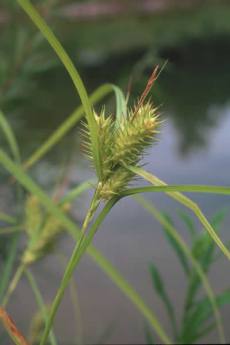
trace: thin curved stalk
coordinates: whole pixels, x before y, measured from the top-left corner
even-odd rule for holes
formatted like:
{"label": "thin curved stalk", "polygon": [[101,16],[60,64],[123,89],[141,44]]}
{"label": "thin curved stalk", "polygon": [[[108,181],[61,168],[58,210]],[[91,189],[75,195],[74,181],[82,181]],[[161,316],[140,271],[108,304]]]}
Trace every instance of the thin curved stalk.
{"label": "thin curved stalk", "polygon": [[8,254],[7,259],[4,265],[4,269],[2,273],[1,274],[0,295],[0,304],[2,304],[2,300],[10,280],[11,274],[14,264],[16,257],[17,248],[18,242],[18,236],[14,236],[11,241],[11,244],[10,249]]}
{"label": "thin curved stalk", "polygon": [[[175,192],[167,192],[165,193],[185,206],[193,212],[213,240],[218,246],[227,258],[230,260],[230,252],[226,246],[223,243],[201,210],[197,204],[190,199],[184,195],[178,192],[174,191]],[[130,170],[136,174],[142,177],[146,180],[152,184],[161,186],[165,186],[167,184],[161,180],[152,174],[151,174],[140,168],[127,166],[125,167]],[[131,189],[130,191],[132,195],[133,194]],[[126,190],[126,195],[128,195],[128,193]]]}
{"label": "thin curved stalk", "polygon": [[2,308],[0,306],[0,320],[9,336],[12,340],[15,345],[29,345],[27,341],[24,337],[20,331],[16,326],[14,322],[7,312]]}
{"label": "thin curved stalk", "polygon": [[83,334],[84,334],[81,311],[80,305],[78,292],[77,289],[77,285],[74,280],[74,277],[70,282],[69,288],[71,301],[72,303],[75,316],[76,332],[76,345],[80,345],[84,344],[84,338]]}
{"label": "thin curved stalk", "polygon": [[8,289],[4,297],[2,304],[3,307],[6,307],[7,304],[10,298],[10,297],[15,290],[23,274],[25,269],[25,265],[23,264],[21,264],[17,269],[12,279]]}
{"label": "thin curved stalk", "polygon": [[230,195],[230,187],[226,186],[221,186],[199,185],[163,185],[161,186],[146,186],[142,187],[132,188],[125,190],[121,193],[124,197],[127,193],[127,195],[143,193],[148,192],[162,192],[166,193],[173,192],[181,192],[202,193],[218,194],[225,195]]}
{"label": "thin curved stalk", "polygon": [[[107,202],[107,203],[91,227],[88,237],[85,236],[80,246],[76,246],[73,253],[71,258],[68,264],[63,278],[62,283],[55,298],[51,312],[50,321],[46,328],[40,345],[45,345],[49,332],[49,327],[51,327],[54,317],[55,313],[63,295],[64,291],[70,280],[72,276],[74,269],[77,265],[85,252],[91,243],[93,239],[96,232],[106,216],[114,205],[120,198],[114,198]],[[156,317],[152,315],[152,321],[154,324],[154,328],[157,333],[161,339],[165,344],[171,344],[171,341],[165,333],[161,327],[160,323],[157,321]]]}
{"label": "thin curved stalk", "polygon": [[[40,345],[45,345],[51,328],[53,324],[57,311],[60,304],[64,295],[65,290],[68,286],[74,272],[82,256],[86,250],[92,238],[92,236],[89,241],[87,236],[85,234],[86,229],[88,225],[92,215],[92,210],[94,206],[94,202],[92,202],[91,206],[87,214],[81,230],[81,235],[79,239],[76,244],[71,256],[66,267],[63,277],[57,292],[52,304],[50,314],[47,321],[44,333],[41,340]],[[97,217],[101,220],[98,223],[97,221],[92,225],[92,229],[97,229],[101,223],[112,207],[114,203],[108,203],[104,208],[101,213],[102,217]],[[93,198],[96,200],[96,197]]]}
{"label": "thin curved stalk", "polygon": [[[87,250],[88,253],[94,261],[106,274],[133,304],[143,317],[148,321],[150,325],[164,343],[167,338],[169,340],[165,342],[171,343],[171,342],[160,325],[155,314],[147,305],[141,297],[135,290],[122,276],[110,262],[94,247],[90,245]],[[24,186],[26,190],[35,195],[41,203],[47,210],[51,214],[60,221],[74,239],[79,241],[80,231],[77,225],[61,211],[42,190],[20,167],[10,160],[8,156],[0,149],[0,162],[8,172],[12,174],[21,185]]]}
{"label": "thin curved stalk", "polygon": [[0,221],[2,221],[9,224],[14,225],[18,222],[17,221],[15,217],[11,217],[13,216],[7,214],[0,211]]}
{"label": "thin curved stalk", "polygon": [[3,134],[4,134],[11,151],[14,158],[17,163],[21,162],[20,161],[20,153],[16,138],[11,127],[2,111],[0,109],[0,127],[2,130]]}
{"label": "thin curved stalk", "polygon": [[213,312],[216,322],[218,332],[221,343],[225,344],[225,337],[221,317],[216,302],[214,293],[210,284],[198,261],[194,257],[190,251],[187,245],[182,238],[178,233],[175,227],[163,217],[153,204],[151,201],[151,203],[144,198],[140,196],[135,196],[134,199],[151,214],[155,217],[155,218],[161,225],[165,227],[166,231],[173,237],[184,253],[191,262],[195,269],[203,284],[203,286],[206,292],[213,310]]}
{"label": "thin curved stalk", "polygon": [[87,120],[89,128],[90,134],[90,138],[92,142],[93,154],[96,169],[99,180],[102,178],[101,159],[100,149],[98,140],[97,123],[95,118],[93,112],[89,98],[83,82],[78,72],[69,56],[61,44],[52,31],[29,0],[17,0],[19,4],[28,15],[49,43],[65,67],[72,80],[81,100]]}
{"label": "thin curved stalk", "polygon": [[[82,118],[84,114],[84,110],[83,106],[78,106],[67,118],[48,138],[23,164],[25,171],[31,167],[39,160],[50,150],[70,131]],[[94,91],[90,96],[89,100],[91,104],[95,104],[105,97],[111,92],[113,91],[113,84],[105,84]]]}
{"label": "thin curved stalk", "polygon": [[14,225],[16,226],[11,226],[0,228],[0,236],[2,235],[6,235],[18,232],[20,232],[22,228],[21,224],[20,226],[18,225]]}
{"label": "thin curved stalk", "polygon": [[[1,273],[0,292],[0,301],[1,301],[7,287],[12,272],[16,257],[19,237],[17,232],[12,238],[8,250],[8,255],[5,264],[3,268],[3,272]],[[5,137],[13,157],[16,163],[20,164],[20,152],[18,144],[16,138],[12,129],[4,113],[0,109],[0,127]],[[10,224],[17,224],[17,219],[13,217],[7,215],[0,212],[0,219]],[[19,186],[17,186],[17,198],[19,202],[21,199],[21,191]]]}
{"label": "thin curved stalk", "polygon": [[95,186],[96,181],[94,179],[90,179],[90,180],[84,182],[79,185],[71,190],[63,197],[61,199],[58,204],[59,206],[63,205],[67,203],[71,203],[77,198],[84,192],[91,188],[92,188],[93,183]]}
{"label": "thin curved stalk", "polygon": [[[33,275],[29,270],[30,269],[26,269],[25,272],[25,274],[27,278],[33,292],[34,293],[37,304],[41,311],[43,319],[44,319],[45,323],[47,322],[48,318],[48,317],[45,304],[43,300],[43,298],[38,287],[35,279]],[[57,342],[54,334],[52,330],[51,331],[49,336],[50,340],[50,344],[53,345],[57,345]]]}

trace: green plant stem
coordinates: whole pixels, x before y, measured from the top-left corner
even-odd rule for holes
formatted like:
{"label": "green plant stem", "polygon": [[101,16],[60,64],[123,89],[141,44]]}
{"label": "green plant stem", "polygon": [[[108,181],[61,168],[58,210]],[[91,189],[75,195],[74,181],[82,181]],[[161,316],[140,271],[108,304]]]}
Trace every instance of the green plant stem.
{"label": "green plant stem", "polygon": [[[33,275],[30,271],[31,270],[26,269],[25,272],[25,274],[31,287],[33,292],[34,292],[35,298],[37,302],[37,304],[41,311],[43,319],[44,319],[45,323],[47,322],[48,318],[48,317],[45,304],[44,303],[43,299],[38,287],[35,279]],[[51,345],[57,345],[57,342],[54,334],[52,330],[51,329],[50,336],[50,341]]]}
{"label": "green plant stem", "polygon": [[164,217],[161,214],[151,202],[151,204],[141,196],[136,196],[135,198],[138,202],[140,204],[154,216],[162,226],[164,226],[167,232],[173,237],[189,260],[191,261],[199,277],[202,282],[208,297],[213,310],[213,314],[214,314],[219,335],[221,343],[224,344],[225,342],[224,330],[223,329],[221,317],[215,300],[215,296],[210,285],[208,280],[205,275],[198,261],[194,257],[190,251],[186,244],[172,224]]}
{"label": "green plant stem", "polygon": [[[53,133],[23,164],[24,169],[27,170],[31,167],[40,159],[60,141],[80,120],[84,114],[84,110],[83,106],[78,106],[67,118]],[[94,91],[90,97],[90,103],[94,104],[101,100],[104,97],[113,91],[113,84],[105,84]]]}
{"label": "green plant stem", "polygon": [[11,272],[13,268],[14,262],[16,257],[16,253],[18,241],[18,234],[12,238],[11,241],[8,254],[7,259],[5,263],[3,272],[1,275],[0,294],[0,306],[2,303],[2,299],[3,297],[9,281],[10,280]]}
{"label": "green plant stem", "polygon": [[58,204],[60,206],[61,206],[67,203],[71,203],[76,199],[84,192],[89,189],[92,188],[93,185],[95,185],[95,179],[91,179],[89,180],[84,182],[79,185],[75,188],[74,188],[70,191],[63,197],[61,199]]}
{"label": "green plant stem", "polygon": [[44,333],[42,337],[40,345],[45,345],[51,328],[53,324],[55,316],[62,299],[64,295],[65,290],[68,285],[70,281],[74,271],[82,256],[85,250],[83,252],[80,247],[83,246],[85,241],[87,237],[86,237],[85,233],[89,224],[99,205],[98,187],[95,192],[89,209],[87,213],[84,221],[82,226],[81,233],[80,237],[76,244],[70,259],[67,265],[60,285],[53,302],[51,308],[50,314],[46,325]]}
{"label": "green plant stem", "polygon": [[[199,220],[202,225],[203,225],[204,229],[208,232],[210,236],[219,247],[226,257],[230,260],[230,252],[227,247],[226,247],[218,236],[213,228],[206,218],[197,204],[190,199],[184,195],[178,192],[174,191],[165,193],[185,206],[193,212]],[[130,170],[136,174],[142,177],[149,182],[156,185],[162,186],[167,184],[161,180],[152,174],[151,174],[140,168],[134,167],[130,167],[125,167]],[[131,194],[135,194],[131,188],[130,193]],[[128,192],[126,190],[125,195],[128,195]]]}
{"label": "green plant stem", "polygon": [[82,321],[81,310],[79,302],[79,298],[76,284],[75,283],[74,279],[72,279],[70,283],[70,295],[73,306],[74,313],[77,330],[76,345],[80,345],[84,344],[83,335],[83,326]]}
{"label": "green plant stem", "polygon": [[0,213],[0,220],[6,223],[13,225],[15,225],[17,222],[16,218],[9,215],[5,213],[1,212]]}
{"label": "green plant stem", "polygon": [[16,0],[19,4],[28,15],[49,43],[65,67],[70,76],[77,91],[81,100],[86,116],[90,132],[90,138],[92,142],[93,151],[93,155],[96,169],[98,177],[101,181],[102,176],[101,165],[101,155],[99,147],[98,137],[97,132],[97,124],[92,109],[87,92],[79,74],[74,65],[72,61],[50,28],[43,19],[29,0]]}
{"label": "green plant stem", "polygon": [[25,269],[25,265],[24,264],[20,264],[13,277],[5,295],[2,304],[2,306],[5,308],[12,294],[15,290],[23,274]]}
{"label": "green plant stem", "polygon": [[21,226],[10,226],[8,227],[0,228],[0,235],[6,235],[11,234],[17,232],[19,232],[21,230]]}
{"label": "green plant stem", "polygon": [[[136,308],[144,317],[155,331],[163,343],[172,343],[158,321],[156,316],[150,307],[145,303],[141,297],[135,290],[123,277],[116,269],[96,248],[91,245],[87,250],[91,257],[95,262],[134,305]],[[15,164],[0,148],[0,162],[9,173],[13,175],[20,184],[29,192],[36,195],[41,204],[45,207],[47,211],[60,221],[70,234],[75,240],[79,240],[79,228],[75,223],[62,212],[44,192],[22,169],[22,167]]]}

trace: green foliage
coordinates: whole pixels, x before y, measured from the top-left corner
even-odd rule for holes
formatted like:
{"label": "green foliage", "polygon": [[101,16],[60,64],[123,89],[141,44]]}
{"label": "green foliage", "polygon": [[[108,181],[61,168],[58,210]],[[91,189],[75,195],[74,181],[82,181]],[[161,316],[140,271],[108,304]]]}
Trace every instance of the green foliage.
{"label": "green foliage", "polygon": [[[166,309],[168,314],[171,321],[174,337],[177,337],[177,330],[176,319],[174,309],[166,290],[164,283],[164,282],[159,271],[156,266],[152,263],[151,263],[149,267],[154,289],[161,299]],[[167,237],[168,235],[166,231]]]}
{"label": "green foliage", "polygon": [[[159,271],[152,262],[149,266],[155,292],[158,294],[164,305],[169,317],[173,331],[174,342],[180,344],[191,344],[195,343],[211,333],[215,330],[215,324],[213,311],[209,298],[200,296],[201,280],[195,269],[194,271],[194,266],[190,266],[189,270],[185,269],[185,260],[184,255],[178,255],[178,248],[181,252],[180,246],[174,242],[172,247],[186,276],[187,282],[188,281],[182,317],[177,323],[175,319],[176,307],[172,302],[165,289],[166,284],[161,276]],[[192,234],[191,239],[190,253],[199,263],[206,274],[209,272],[214,262],[216,248],[213,242],[207,234],[198,234],[194,227],[192,218],[186,213],[182,213],[180,216],[182,221],[186,220],[185,225],[185,229]],[[215,297],[215,302],[219,309],[220,308],[230,303],[230,290],[228,289]],[[212,223],[216,230],[219,229],[224,219],[225,211],[221,211],[213,217]],[[163,230],[167,240],[172,244],[172,236],[170,236],[165,226],[164,225]],[[171,224],[174,224],[170,216],[166,215]],[[149,335],[145,337],[148,342]],[[191,232],[191,224],[194,231]],[[148,328],[148,333],[151,333]]]}
{"label": "green foliage", "polygon": [[[129,109],[123,93],[116,85],[105,85],[96,90],[90,98],[79,74],[65,50],[44,20],[29,0],[16,0],[29,16],[53,49],[69,74],[81,100],[82,106],[76,109],[70,116],[36,152],[21,167],[19,151],[12,129],[1,111],[0,116],[0,125],[12,153],[14,161],[0,148],[0,163],[29,194],[24,203],[24,214],[17,214],[14,225],[10,216],[1,213],[2,220],[12,226],[19,223],[26,231],[27,238],[25,251],[21,256],[17,248],[17,237],[12,244],[12,249],[9,253],[0,287],[0,298],[4,293],[3,306],[7,304],[10,296],[16,287],[23,273],[26,273],[40,309],[42,318],[39,317],[39,327],[43,325],[45,329],[42,335],[36,330],[41,345],[46,345],[49,334],[51,342],[56,343],[51,330],[58,309],[73,273],[86,251],[124,293],[149,323],[161,341],[166,344],[173,343],[154,313],[136,292],[115,269],[91,244],[98,229],[115,204],[123,197],[147,191],[156,192],[164,192],[191,210],[197,217],[212,239],[206,234],[197,237],[192,221],[186,216],[183,218],[193,236],[191,251],[177,233],[170,217],[161,214],[152,208],[152,213],[164,227],[164,231],[171,246],[179,259],[188,281],[188,286],[183,316],[180,327],[177,324],[175,311],[162,276],[155,264],[151,264],[150,270],[154,288],[164,305],[172,325],[174,340],[182,343],[186,341],[193,342],[217,325],[221,341],[224,337],[218,308],[229,302],[229,290],[215,297],[206,276],[214,260],[215,248],[213,239],[229,259],[229,251],[220,239],[216,231],[216,224],[223,219],[220,215],[211,225],[196,204],[178,191],[185,191],[230,194],[230,187],[206,186],[168,186],[162,181],[138,167],[145,151],[154,141],[160,123],[154,104],[144,101],[156,77],[154,72],[136,106]],[[88,182],[73,189],[60,200],[54,202],[25,171],[46,154],[84,115],[86,119],[87,151],[93,162],[98,179],[94,186],[94,194],[80,232],[78,226],[66,213],[66,203],[71,202],[90,186]],[[57,235],[66,229],[76,242],[74,249],[66,268],[50,310],[46,310],[36,283],[26,267],[46,255],[55,244]],[[39,68],[39,57],[32,56],[34,42],[25,30],[21,29],[17,32],[16,43],[13,47],[11,58],[7,62],[5,57],[0,56],[2,72],[3,95],[1,102],[21,97],[25,89],[22,83],[14,82],[20,70],[27,82],[34,73],[47,70],[51,65],[44,64]],[[108,115],[104,109],[99,115],[93,111],[92,104],[100,100],[111,91],[115,92],[116,102],[116,116]],[[155,186],[126,189],[129,182],[138,174]],[[12,266],[17,255],[21,262],[9,285],[8,282],[12,272]],[[198,298],[199,287],[203,284],[207,297]],[[102,209],[96,214],[100,201],[107,201]],[[148,342],[153,343],[151,332],[147,329]],[[35,43],[43,40],[39,34]],[[28,51],[30,58],[26,59]]]}

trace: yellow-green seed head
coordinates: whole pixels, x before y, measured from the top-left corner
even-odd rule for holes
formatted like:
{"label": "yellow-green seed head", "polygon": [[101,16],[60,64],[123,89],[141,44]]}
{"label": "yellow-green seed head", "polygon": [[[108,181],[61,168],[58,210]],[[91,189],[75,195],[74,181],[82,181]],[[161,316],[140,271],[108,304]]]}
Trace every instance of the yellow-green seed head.
{"label": "yellow-green seed head", "polygon": [[[123,190],[134,176],[131,172],[126,169],[125,166],[130,165],[137,165],[141,159],[145,149],[154,142],[156,133],[158,132],[159,122],[156,108],[149,102],[139,107],[129,110],[127,117],[122,117],[119,123],[115,124],[115,120],[111,115],[106,118],[104,110],[100,115],[94,114],[98,127],[99,146],[102,164],[102,185],[100,197],[106,201]],[[88,156],[92,158],[92,150],[90,142],[87,142],[87,148],[89,153]]]}
{"label": "yellow-green seed head", "polygon": [[[49,252],[53,247],[56,242],[56,239],[63,229],[61,224],[55,217],[46,215],[43,211],[39,202],[35,197],[30,196],[27,201],[25,228],[28,238],[27,246],[22,255],[22,262],[27,265],[27,264],[31,264],[41,258]],[[33,212],[31,215],[31,212],[36,210],[38,216],[39,213],[39,217],[33,217]],[[61,210],[66,211],[69,209],[69,205],[65,205]],[[38,223],[35,221],[39,221]],[[26,227],[30,226],[30,228]]]}
{"label": "yellow-green seed head", "polygon": [[25,208],[25,229],[28,235],[31,236],[36,232],[40,225],[42,221],[42,212],[40,203],[37,197],[33,195],[31,195],[27,198]]}

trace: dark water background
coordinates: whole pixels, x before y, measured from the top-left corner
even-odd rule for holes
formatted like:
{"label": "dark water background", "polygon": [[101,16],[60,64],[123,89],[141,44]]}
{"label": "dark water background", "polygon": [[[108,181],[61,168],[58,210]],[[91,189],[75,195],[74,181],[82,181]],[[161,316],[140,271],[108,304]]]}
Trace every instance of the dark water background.
{"label": "dark water background", "polygon": [[[115,82],[125,90],[132,75],[131,100],[138,96],[144,88],[153,65],[168,60],[168,64],[153,89],[151,98],[160,108],[164,121],[158,143],[151,148],[146,159],[146,168],[170,184],[197,184],[230,185],[230,161],[229,157],[230,137],[230,24],[230,9],[228,5],[213,7],[207,5],[195,10],[183,11],[172,11],[145,18],[123,18],[97,23],[72,23],[63,25],[59,33],[68,47],[80,70],[89,91],[106,82]],[[185,277],[157,222],[132,199],[124,199],[116,206],[105,221],[95,239],[95,244],[147,301],[164,325],[168,326],[166,315],[152,288],[148,268],[149,262],[154,262],[162,273],[179,318],[186,284]],[[131,344],[144,342],[144,321],[132,305],[99,269],[86,256],[78,268],[76,279],[82,317],[82,328],[85,343]],[[62,67],[54,65],[47,73],[36,74],[33,81],[35,85],[26,100],[5,106],[11,120],[21,147],[23,156],[27,157],[78,104],[73,88]],[[63,172],[68,177],[68,185],[72,186],[93,175],[79,147],[79,132],[76,128],[36,166],[32,170],[32,175],[44,188],[51,190]],[[36,265],[34,270],[46,300],[51,300],[63,271],[62,261],[56,254]],[[28,329],[28,317],[35,309],[35,302],[26,282],[22,281],[10,304],[11,311],[23,329]],[[72,343],[76,329],[70,298],[67,294],[58,314],[56,327],[64,345]],[[210,218],[220,209],[230,207],[229,197],[193,194],[193,198]],[[222,258],[211,270],[210,279],[215,291],[219,292],[228,287],[230,283],[228,261]],[[181,207],[161,194],[147,195],[161,211],[166,211],[174,217],[179,231],[187,239],[188,235],[176,213]],[[79,221],[83,218],[89,199],[87,195],[80,201],[76,201],[72,213]],[[11,207],[12,201],[8,187],[1,185],[1,205],[8,203]],[[223,240],[229,240],[229,227],[230,217],[228,211],[221,234]],[[59,248],[68,255],[74,243],[66,239],[61,241]],[[229,322],[229,306],[223,309],[227,339],[230,339]],[[107,106],[112,112],[114,105],[113,100],[107,99]],[[215,343],[218,336],[214,333],[207,341]],[[197,232],[202,228],[197,223]]]}

